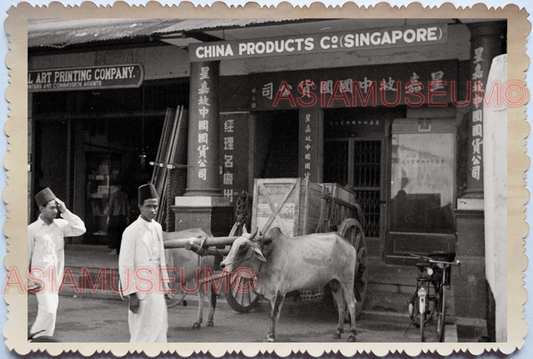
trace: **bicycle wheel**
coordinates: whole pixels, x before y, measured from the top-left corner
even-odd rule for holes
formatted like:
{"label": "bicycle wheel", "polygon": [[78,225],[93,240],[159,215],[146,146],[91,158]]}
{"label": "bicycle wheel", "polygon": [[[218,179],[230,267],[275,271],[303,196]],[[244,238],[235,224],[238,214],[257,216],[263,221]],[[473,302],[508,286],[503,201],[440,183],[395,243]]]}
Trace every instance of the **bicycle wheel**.
{"label": "bicycle wheel", "polygon": [[426,315],[425,313],[419,315],[420,319],[420,323],[419,324],[420,328],[420,332],[421,342],[425,342],[424,332],[425,330],[426,319]]}
{"label": "bicycle wheel", "polygon": [[[425,293],[421,294],[422,296],[418,295],[419,309],[419,318],[420,334],[421,342],[425,342],[425,338],[424,334],[426,325],[434,312],[430,312],[430,300],[429,291],[428,291],[431,286],[428,283]],[[422,292],[425,288],[423,287],[418,290]]]}
{"label": "bicycle wheel", "polygon": [[445,342],[446,312],[446,302],[444,286],[440,286],[439,293],[439,300],[437,304],[437,330],[438,338],[439,342]]}
{"label": "bicycle wheel", "polygon": [[409,314],[411,322],[415,327],[419,328],[419,308],[418,310],[419,302],[417,293],[417,289],[415,289],[415,291],[412,296],[409,302]]}
{"label": "bicycle wheel", "polygon": [[[420,325],[420,321],[419,314],[420,316],[419,304],[420,300],[418,296],[418,290],[421,286],[426,284],[419,284],[416,288],[409,302],[409,314],[411,322],[418,329]],[[426,309],[424,317],[424,322],[426,325],[430,321],[434,314],[435,306],[429,295],[428,295],[426,299]]]}

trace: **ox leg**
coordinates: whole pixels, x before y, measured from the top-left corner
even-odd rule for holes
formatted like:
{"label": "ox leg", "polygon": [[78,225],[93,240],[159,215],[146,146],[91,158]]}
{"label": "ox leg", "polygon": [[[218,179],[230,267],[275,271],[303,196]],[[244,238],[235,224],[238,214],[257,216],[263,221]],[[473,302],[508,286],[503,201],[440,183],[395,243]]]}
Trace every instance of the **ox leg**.
{"label": "ox leg", "polygon": [[276,337],[275,330],[277,322],[279,318],[285,295],[279,292],[277,292],[274,299],[273,297],[270,301],[272,309],[271,314],[271,322],[269,334],[267,336],[267,342],[274,342]]}
{"label": "ox leg", "polygon": [[[348,309],[350,316],[350,322],[351,326],[350,330],[350,334],[347,340],[349,342],[355,342],[357,333],[356,332],[356,315],[355,311],[356,303],[356,299],[354,293],[352,289],[354,285],[343,285],[343,290],[344,300],[346,301]],[[343,318],[343,324],[344,322],[344,316]]]}
{"label": "ox leg", "polygon": [[214,314],[216,309],[217,299],[217,294],[214,289],[211,285],[210,290],[209,312],[208,317],[207,326],[210,327],[214,326]]}
{"label": "ox leg", "polygon": [[198,302],[199,302],[197,315],[197,319],[193,326],[193,329],[200,329],[201,325],[203,321],[203,305],[204,297],[204,293],[201,288],[198,292]]}
{"label": "ox leg", "polygon": [[340,339],[342,334],[344,331],[344,322],[345,300],[342,291],[338,281],[331,281],[330,285],[334,299],[337,305],[338,313],[338,325],[336,330],[333,335],[332,339]]}

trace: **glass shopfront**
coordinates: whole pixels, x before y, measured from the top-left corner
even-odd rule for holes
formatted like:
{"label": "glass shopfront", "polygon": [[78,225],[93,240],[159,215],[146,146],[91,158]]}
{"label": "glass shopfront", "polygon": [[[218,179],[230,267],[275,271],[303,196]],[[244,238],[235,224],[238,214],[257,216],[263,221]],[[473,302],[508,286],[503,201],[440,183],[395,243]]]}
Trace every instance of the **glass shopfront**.
{"label": "glass shopfront", "polygon": [[400,232],[436,233],[454,232],[452,212],[453,208],[454,154],[454,135],[449,133],[418,133],[416,134],[393,134],[391,141],[391,193],[390,230]]}
{"label": "glass shopfront", "polygon": [[456,239],[453,215],[454,204],[456,200],[455,185],[455,160],[456,134],[455,121],[451,118],[413,118],[392,120],[390,139],[390,178],[388,190],[389,195],[386,202],[388,209],[388,219],[385,243],[385,254],[389,261],[403,261],[407,253],[416,253],[425,254],[437,251],[444,252],[455,252]]}

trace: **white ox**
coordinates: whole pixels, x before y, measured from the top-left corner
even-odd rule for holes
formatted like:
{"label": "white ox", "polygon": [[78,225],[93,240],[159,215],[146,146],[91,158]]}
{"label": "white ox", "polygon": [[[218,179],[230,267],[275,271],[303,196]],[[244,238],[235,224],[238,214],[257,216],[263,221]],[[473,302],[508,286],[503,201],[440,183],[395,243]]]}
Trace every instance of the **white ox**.
{"label": "white ox", "polygon": [[242,267],[251,269],[257,275],[257,284],[254,290],[269,300],[271,305],[271,323],[267,341],[275,341],[275,329],[285,296],[289,292],[297,290],[314,290],[330,284],[338,309],[338,326],[333,336],[334,339],[339,339],[344,330],[344,314],[346,302],[350,314],[351,324],[351,332],[347,341],[355,341],[356,332],[355,321],[355,306],[354,283],[356,259],[356,250],[343,237],[336,233],[326,233],[314,234],[291,238],[283,235],[278,227],[273,227],[267,231],[263,238],[254,241],[257,231],[250,235],[245,233],[234,242],[228,255],[221,263],[221,267],[230,272]]}
{"label": "white ox", "polygon": [[[209,268],[213,271],[215,258],[213,255],[201,257],[193,251],[183,248],[165,248],[165,257],[168,268],[175,268],[175,270],[168,273],[169,277],[173,281],[170,285],[172,289],[178,289],[180,285],[186,285],[186,288],[190,290],[199,287],[197,292],[199,305],[197,315],[197,319],[193,325],[193,329],[199,329],[203,321],[203,311],[204,297],[206,293],[204,283],[198,284],[196,280],[199,279],[197,273],[198,268],[200,271],[200,279],[204,278],[205,269]],[[179,239],[197,237],[203,238],[212,237],[212,235],[200,229],[189,229],[181,231],[164,233],[165,240]],[[216,307],[217,295],[211,283],[209,285],[210,290],[209,305],[209,311],[206,326],[210,327],[214,325],[214,315]],[[185,274],[184,278],[181,277],[181,273]]]}

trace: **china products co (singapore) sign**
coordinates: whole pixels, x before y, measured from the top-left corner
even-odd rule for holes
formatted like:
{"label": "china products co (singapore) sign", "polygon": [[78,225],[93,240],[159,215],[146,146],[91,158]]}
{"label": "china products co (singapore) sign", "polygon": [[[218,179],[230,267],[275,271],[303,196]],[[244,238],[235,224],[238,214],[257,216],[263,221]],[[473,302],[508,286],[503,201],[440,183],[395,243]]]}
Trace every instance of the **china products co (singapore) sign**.
{"label": "china products co (singapore) sign", "polygon": [[54,91],[85,90],[100,88],[118,88],[139,87],[143,81],[144,73],[142,66],[139,64],[125,64],[121,65],[115,65],[75,68],[32,71],[28,72],[28,92]]}
{"label": "china products co (singapore) sign", "polygon": [[432,24],[392,28],[372,29],[318,34],[289,36],[266,39],[227,41],[193,44],[189,44],[190,60],[194,61],[224,60],[245,58],[305,54],[325,53],[360,49],[385,48],[441,44],[447,42],[447,24]]}

